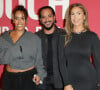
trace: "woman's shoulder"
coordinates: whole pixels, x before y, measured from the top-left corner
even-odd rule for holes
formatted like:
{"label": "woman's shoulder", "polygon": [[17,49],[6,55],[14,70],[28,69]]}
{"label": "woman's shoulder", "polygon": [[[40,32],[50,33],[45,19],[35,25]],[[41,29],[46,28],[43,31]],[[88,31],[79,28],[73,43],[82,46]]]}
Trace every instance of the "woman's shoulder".
{"label": "woman's shoulder", "polygon": [[87,35],[93,38],[98,38],[98,35],[93,31],[88,30],[87,33]]}
{"label": "woman's shoulder", "polygon": [[27,33],[27,37],[32,38],[34,40],[38,40],[39,42],[40,39],[38,35],[29,31]]}
{"label": "woman's shoulder", "polygon": [[2,37],[6,35],[11,31],[9,30],[10,31],[6,31],[1,34],[1,38]]}
{"label": "woman's shoulder", "polygon": [[89,39],[89,42],[93,42],[92,43],[100,41],[99,40],[99,38],[97,34],[93,31],[87,31],[85,37],[87,39]]}

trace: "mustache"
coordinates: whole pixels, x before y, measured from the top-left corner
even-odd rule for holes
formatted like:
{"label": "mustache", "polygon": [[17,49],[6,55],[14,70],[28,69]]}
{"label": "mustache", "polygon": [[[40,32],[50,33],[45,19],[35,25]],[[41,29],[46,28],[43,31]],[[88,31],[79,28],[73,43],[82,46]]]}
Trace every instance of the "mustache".
{"label": "mustache", "polygon": [[47,23],[52,21],[46,21],[44,23],[46,24]]}

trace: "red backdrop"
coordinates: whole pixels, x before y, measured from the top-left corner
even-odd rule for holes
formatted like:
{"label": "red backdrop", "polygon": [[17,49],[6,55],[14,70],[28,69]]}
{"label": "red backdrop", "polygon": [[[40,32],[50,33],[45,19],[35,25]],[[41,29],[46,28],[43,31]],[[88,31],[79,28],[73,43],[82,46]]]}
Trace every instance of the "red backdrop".
{"label": "red backdrop", "polygon": [[[12,25],[11,24],[11,12],[14,7],[19,4],[21,4],[25,6],[27,8],[29,16],[28,19],[27,30],[33,32],[33,33],[39,30],[40,30],[41,27],[40,27],[37,16],[37,12],[40,7],[48,5],[53,7],[55,9],[57,22],[56,25],[62,28],[63,28],[63,21],[65,13],[66,10],[69,5],[69,4],[76,3],[81,3],[87,8],[89,17],[89,25],[91,30],[97,33],[100,38],[100,25],[99,27],[100,13],[99,11],[100,7],[100,1],[98,0],[0,0],[0,33],[4,33],[2,32],[13,29]],[[1,65],[0,68],[0,77],[2,76],[3,68],[5,66]]]}

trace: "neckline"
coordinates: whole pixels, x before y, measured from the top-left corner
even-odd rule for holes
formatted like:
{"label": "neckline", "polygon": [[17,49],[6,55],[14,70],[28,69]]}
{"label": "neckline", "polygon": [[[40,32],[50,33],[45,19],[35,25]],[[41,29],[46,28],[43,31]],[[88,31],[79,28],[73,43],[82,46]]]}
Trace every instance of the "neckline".
{"label": "neckline", "polygon": [[80,35],[86,33],[87,31],[87,30],[83,32],[77,32],[79,33],[73,32],[71,33],[75,35]]}
{"label": "neckline", "polygon": [[14,43],[10,35],[10,32],[14,30],[10,30],[8,33],[9,38],[12,44],[15,45],[17,44],[24,35],[26,33],[26,29],[24,32],[18,40]]}
{"label": "neckline", "polygon": [[76,34],[80,34],[86,32],[88,30],[85,29],[83,29],[79,32],[77,32],[71,31]]}

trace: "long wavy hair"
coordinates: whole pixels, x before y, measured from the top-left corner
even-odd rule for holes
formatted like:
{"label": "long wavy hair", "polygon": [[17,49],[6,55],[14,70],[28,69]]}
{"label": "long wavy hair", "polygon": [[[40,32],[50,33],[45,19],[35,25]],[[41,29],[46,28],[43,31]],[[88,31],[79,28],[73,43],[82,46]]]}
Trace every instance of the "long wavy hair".
{"label": "long wavy hair", "polygon": [[78,7],[82,9],[85,16],[85,18],[83,22],[83,26],[85,30],[89,30],[88,17],[88,13],[86,9],[82,4],[78,3],[73,3],[75,4],[70,5],[66,12],[65,17],[65,28],[66,34],[65,41],[65,45],[71,40],[72,36],[71,34],[73,30],[73,25],[71,21],[71,11],[74,7]]}

